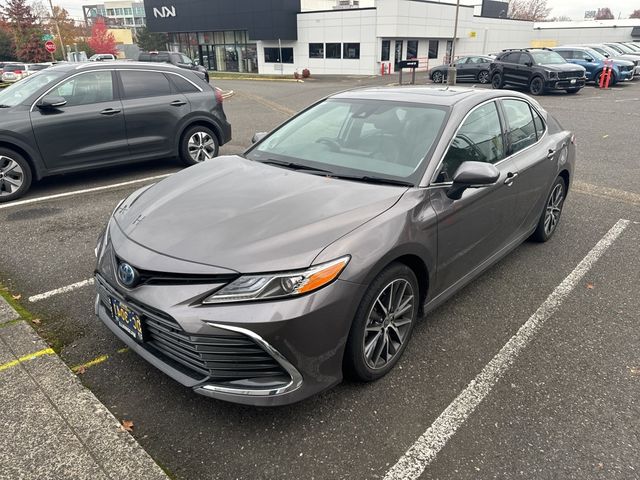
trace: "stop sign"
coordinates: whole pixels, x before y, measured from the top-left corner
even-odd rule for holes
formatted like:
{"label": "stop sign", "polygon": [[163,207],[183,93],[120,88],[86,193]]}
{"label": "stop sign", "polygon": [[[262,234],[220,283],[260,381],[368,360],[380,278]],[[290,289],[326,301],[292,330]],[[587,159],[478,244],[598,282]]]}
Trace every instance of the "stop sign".
{"label": "stop sign", "polygon": [[56,51],[56,46],[54,42],[50,40],[45,42],[45,48],[48,52],[52,53]]}

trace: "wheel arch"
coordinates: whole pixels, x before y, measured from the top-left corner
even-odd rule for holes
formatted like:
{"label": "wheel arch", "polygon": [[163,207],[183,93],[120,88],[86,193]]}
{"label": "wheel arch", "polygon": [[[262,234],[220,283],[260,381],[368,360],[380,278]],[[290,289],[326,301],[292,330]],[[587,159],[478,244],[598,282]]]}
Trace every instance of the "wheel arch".
{"label": "wheel arch", "polygon": [[32,171],[32,175],[34,179],[39,180],[43,175],[42,169],[36,160],[34,160],[34,154],[24,147],[14,142],[7,141],[0,138],[0,148],[4,148],[15,151],[17,153],[22,156],[29,165]]}
{"label": "wheel arch", "polygon": [[191,119],[186,122],[180,130],[178,137],[177,135],[178,141],[176,147],[176,153],[179,154],[179,150],[183,140],[183,136],[186,130],[195,126],[201,126],[209,128],[214,132],[218,141],[218,145],[222,146],[222,131],[220,127],[213,121],[200,117],[196,117]]}
{"label": "wheel arch", "polygon": [[570,181],[571,177],[569,171],[566,169],[561,170],[558,175],[559,176],[564,179],[566,189],[565,191],[565,195],[567,195],[569,191]]}

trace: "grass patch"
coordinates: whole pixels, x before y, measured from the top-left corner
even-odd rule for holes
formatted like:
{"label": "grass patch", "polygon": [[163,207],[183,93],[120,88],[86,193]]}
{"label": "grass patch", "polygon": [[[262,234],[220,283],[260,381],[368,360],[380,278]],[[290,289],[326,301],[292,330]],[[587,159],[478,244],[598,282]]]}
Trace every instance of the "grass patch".
{"label": "grass patch", "polygon": [[27,310],[16,300],[14,299],[12,294],[9,292],[8,288],[4,287],[0,284],[0,294],[16,311],[22,319],[31,320],[36,317]]}

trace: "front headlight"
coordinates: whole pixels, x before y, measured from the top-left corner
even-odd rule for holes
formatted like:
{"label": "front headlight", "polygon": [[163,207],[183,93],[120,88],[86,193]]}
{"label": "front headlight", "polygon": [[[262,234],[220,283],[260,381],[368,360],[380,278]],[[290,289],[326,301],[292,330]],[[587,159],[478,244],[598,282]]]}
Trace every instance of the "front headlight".
{"label": "front headlight", "polygon": [[549,74],[549,78],[552,79],[558,79],[558,72],[550,71]]}
{"label": "front headlight", "polygon": [[299,271],[258,275],[244,275],[203,300],[203,304],[212,304],[281,298],[294,296],[314,291],[329,284],[339,276],[350,260],[349,255],[332,261],[315,266],[303,271]]}

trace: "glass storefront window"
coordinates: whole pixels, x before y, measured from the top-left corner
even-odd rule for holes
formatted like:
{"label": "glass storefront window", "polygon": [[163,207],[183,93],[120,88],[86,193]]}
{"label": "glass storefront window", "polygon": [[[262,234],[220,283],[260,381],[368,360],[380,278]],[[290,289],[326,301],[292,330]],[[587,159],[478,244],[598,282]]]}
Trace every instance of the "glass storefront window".
{"label": "glass storefront window", "polygon": [[226,32],[169,33],[169,40],[170,50],[182,53],[192,58],[210,70],[216,71],[257,72],[257,46],[247,42],[247,31],[229,31]]}
{"label": "glass storefront window", "polygon": [[233,31],[225,31],[224,34],[225,44],[235,44],[234,33]]}

